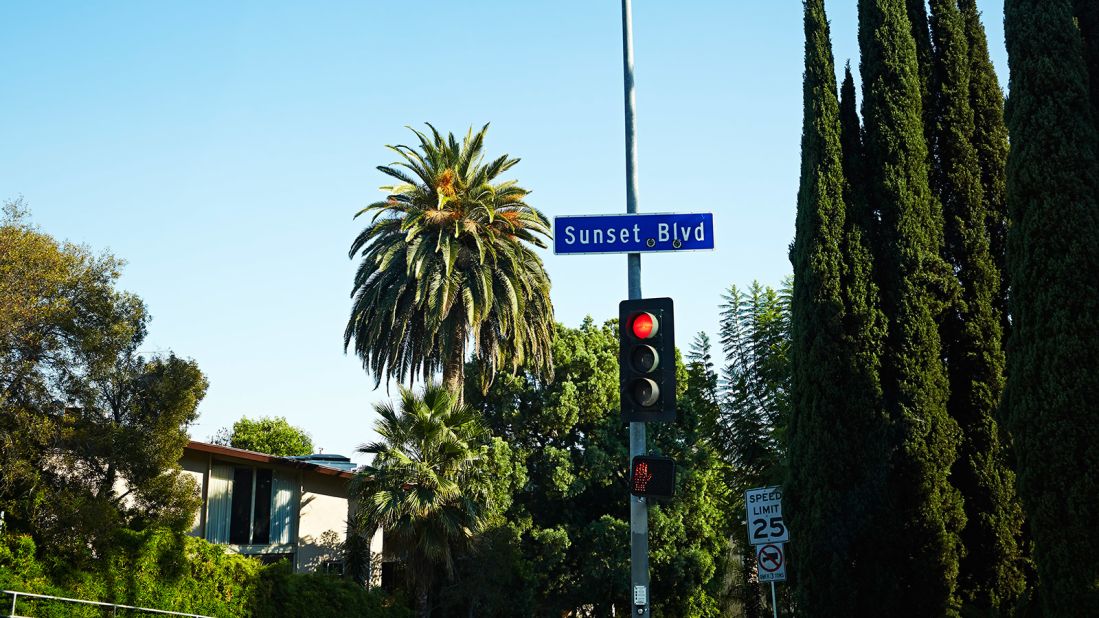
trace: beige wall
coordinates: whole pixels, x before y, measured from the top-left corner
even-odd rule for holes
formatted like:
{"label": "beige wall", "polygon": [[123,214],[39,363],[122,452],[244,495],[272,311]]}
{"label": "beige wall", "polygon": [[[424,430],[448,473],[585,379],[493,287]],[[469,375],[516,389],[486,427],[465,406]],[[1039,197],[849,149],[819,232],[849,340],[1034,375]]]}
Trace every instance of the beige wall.
{"label": "beige wall", "polygon": [[204,453],[197,453],[189,451],[185,451],[180,463],[184,473],[192,477],[195,481],[203,502],[201,506],[195,515],[192,527],[189,533],[193,536],[202,537],[204,532],[205,505],[207,496],[205,481],[209,463],[209,455]]}
{"label": "beige wall", "polygon": [[299,514],[296,571],[314,571],[320,569],[325,561],[343,559],[337,547],[345,540],[348,515],[348,480],[342,478],[302,473],[301,504]]}

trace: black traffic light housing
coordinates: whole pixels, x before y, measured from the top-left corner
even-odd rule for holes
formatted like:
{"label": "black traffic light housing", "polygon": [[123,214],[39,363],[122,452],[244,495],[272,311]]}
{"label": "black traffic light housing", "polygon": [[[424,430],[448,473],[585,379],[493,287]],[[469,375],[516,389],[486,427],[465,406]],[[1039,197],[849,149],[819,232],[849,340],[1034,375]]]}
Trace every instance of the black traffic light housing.
{"label": "black traffic light housing", "polygon": [[676,375],[673,302],[671,298],[624,300],[620,303],[619,324],[620,355],[619,360],[621,414],[624,422],[675,421],[676,404]]}
{"label": "black traffic light housing", "polygon": [[630,475],[630,493],[636,496],[655,498],[670,498],[674,496],[676,467],[675,461],[671,458],[651,455],[636,456],[632,459]]}

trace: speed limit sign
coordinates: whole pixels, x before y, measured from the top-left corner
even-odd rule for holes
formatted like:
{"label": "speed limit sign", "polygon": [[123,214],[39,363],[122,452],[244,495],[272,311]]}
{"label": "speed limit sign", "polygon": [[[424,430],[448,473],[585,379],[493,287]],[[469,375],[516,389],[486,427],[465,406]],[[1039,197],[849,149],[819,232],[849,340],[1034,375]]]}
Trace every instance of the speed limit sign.
{"label": "speed limit sign", "polygon": [[782,492],[780,486],[773,486],[748,490],[745,495],[746,517],[750,545],[758,545],[780,543],[786,543],[789,539],[789,532],[784,523],[781,504]]}

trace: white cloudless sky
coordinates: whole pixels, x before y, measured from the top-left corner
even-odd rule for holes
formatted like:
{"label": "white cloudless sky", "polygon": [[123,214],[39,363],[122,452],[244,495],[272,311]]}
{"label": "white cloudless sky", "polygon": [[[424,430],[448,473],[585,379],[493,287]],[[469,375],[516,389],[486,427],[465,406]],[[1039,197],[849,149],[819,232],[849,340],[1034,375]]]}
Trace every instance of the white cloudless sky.
{"label": "white cloudless sky", "polygon": [[[323,451],[347,454],[372,437],[373,404],[389,396],[342,346],[355,264],[346,254],[361,225],[352,214],[384,195],[377,188],[389,182],[375,167],[395,160],[385,144],[416,143],[406,125],[460,133],[491,121],[485,149],[490,158],[506,152],[523,160],[508,175],[533,192],[529,201],[548,215],[618,213],[626,209],[620,3],[611,0],[338,2],[38,2],[11,0],[0,4],[0,200],[24,196],[35,224],[53,236],[111,252],[128,261],[120,285],[144,298],[153,317],[144,350],[194,357],[211,382],[191,437],[204,440],[242,416],[282,416],[308,431]],[[721,295],[731,284],[779,284],[790,271],[787,250],[793,236],[802,113],[803,28],[801,2],[728,0],[637,1],[633,3],[641,212],[714,212],[716,251],[651,255],[642,259],[643,293],[675,298],[679,347],[685,350],[698,330],[715,336]],[[544,252],[557,320],[574,327],[588,314],[599,322],[617,316],[617,303],[627,295],[625,255],[556,256]],[[856,1],[827,1],[838,71],[848,58],[858,73]],[[1001,0],[979,1],[1002,88],[1007,88]]]}

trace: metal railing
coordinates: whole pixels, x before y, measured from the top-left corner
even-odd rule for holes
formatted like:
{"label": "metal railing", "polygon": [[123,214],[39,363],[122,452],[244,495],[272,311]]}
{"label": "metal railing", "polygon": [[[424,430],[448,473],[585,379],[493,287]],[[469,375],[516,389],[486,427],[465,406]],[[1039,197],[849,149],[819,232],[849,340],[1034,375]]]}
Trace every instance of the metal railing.
{"label": "metal railing", "polygon": [[213,618],[208,616],[133,606],[68,598],[7,590],[1,592],[12,596],[11,610],[7,618],[32,618],[16,614],[17,604],[19,597],[24,597],[98,606],[111,609],[112,616],[116,613],[118,609],[135,610],[140,612],[194,618]]}

